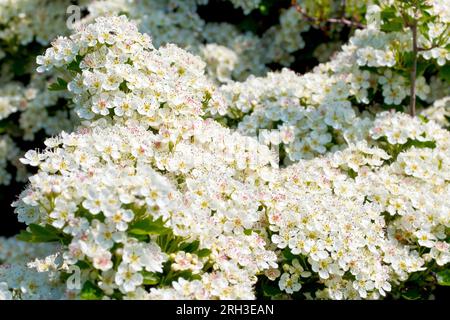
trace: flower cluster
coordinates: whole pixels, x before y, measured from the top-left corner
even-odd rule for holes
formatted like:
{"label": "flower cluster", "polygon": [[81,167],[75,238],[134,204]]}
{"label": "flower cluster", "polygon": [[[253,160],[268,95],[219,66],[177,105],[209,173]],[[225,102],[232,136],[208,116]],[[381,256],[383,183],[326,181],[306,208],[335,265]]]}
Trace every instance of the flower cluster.
{"label": "flower cluster", "polygon": [[12,177],[11,173],[8,169],[9,164],[15,165],[18,171],[17,174],[17,178],[21,180],[24,178],[23,168],[24,167],[20,165],[19,160],[20,155],[19,150],[12,140],[11,140],[9,136],[5,135],[0,135],[0,185],[8,185]]}
{"label": "flower cluster", "polygon": [[[203,79],[203,64],[193,56],[174,46],[166,46],[154,51],[149,39],[136,31],[135,26],[122,17],[101,19],[69,38],[61,38],[39,60],[47,69],[56,68],[62,69],[78,60],[79,69],[68,82],[68,88],[72,91],[81,116],[88,118],[97,111],[97,96],[110,96],[106,102],[122,99],[123,103],[113,108],[114,118],[108,112],[99,112],[75,133],[62,135],[46,141],[47,149],[44,153],[29,151],[21,162],[39,167],[39,173],[29,179],[31,184],[15,204],[19,220],[30,226],[22,238],[39,237],[39,230],[45,229],[66,244],[60,269],[82,264],[88,273],[95,273],[97,277],[83,278],[84,285],[76,294],[83,298],[92,287],[96,288],[99,297],[120,298],[253,298],[256,277],[266,269],[277,266],[275,253],[265,249],[266,237],[257,233],[263,217],[258,200],[258,187],[266,182],[268,167],[278,165],[269,149],[252,138],[242,136],[209,119],[202,120],[203,108],[211,109],[218,103],[213,86]],[[146,114],[132,102],[126,110],[124,100],[140,100],[144,103],[155,101]],[[104,72],[105,81],[99,81],[100,86],[90,85],[89,76],[101,77]],[[106,67],[98,65],[99,60],[118,62]],[[110,69],[128,69],[127,73],[111,74]],[[120,77],[114,88],[107,79]],[[101,43],[102,39],[108,40],[109,46]]]}
{"label": "flower cluster", "polygon": [[[55,258],[57,257],[58,246],[53,244],[31,244],[20,241],[15,238],[0,238],[0,300],[21,299],[61,299],[65,294],[65,286],[58,277],[58,273],[56,270]],[[35,263],[28,264],[34,260],[39,261],[39,271],[30,269]]]}
{"label": "flower cluster", "polygon": [[136,26],[127,22],[125,16],[108,18],[100,18],[69,38],[58,38],[43,56],[37,56],[38,70],[42,72],[61,67],[75,69],[77,76],[67,83],[68,90],[73,93],[77,114],[83,119],[92,119],[96,117],[114,116],[132,118],[137,116],[148,119],[156,128],[168,114],[188,116],[189,115],[201,115],[205,106],[210,106],[219,110],[224,108],[220,97],[216,97],[214,88],[204,76],[204,62],[173,45],[168,45],[155,50],[148,35],[139,33]]}
{"label": "flower cluster", "polygon": [[[69,30],[66,26],[66,10],[71,1],[37,1],[22,0],[0,2],[1,11],[0,24],[5,27],[0,33],[0,59],[5,58],[0,64],[1,73],[0,82],[0,133],[11,138],[10,144],[22,145],[23,140],[32,141],[38,146],[41,142],[42,136],[49,136],[57,134],[63,130],[70,131],[79,121],[66,102],[67,95],[65,91],[48,91],[47,86],[55,79],[33,73],[35,57],[40,50],[39,45],[48,45],[57,35],[66,34]],[[227,24],[236,35],[236,39],[225,32],[213,24],[206,30],[204,21],[196,14],[197,4],[206,4],[205,1],[164,1],[143,1],[136,2],[113,0],[115,1],[77,1],[80,9],[85,8],[90,12],[88,20],[94,17],[117,12],[124,12],[138,21],[142,31],[156,35],[154,42],[158,47],[165,43],[172,42],[189,48],[198,53],[203,52],[205,60],[211,63],[207,74],[220,81],[227,81],[233,77],[240,78],[239,74],[260,73],[265,70],[264,62],[254,59],[255,52],[262,52],[258,37],[250,33],[242,34],[231,24]],[[2,175],[2,184],[11,184],[13,173],[2,172],[6,169],[7,156],[1,159]],[[207,41],[214,41],[213,36],[221,37],[231,49],[212,44],[202,45]],[[17,181],[21,181],[26,175],[22,166],[19,175],[15,175]],[[217,59],[217,52],[223,52],[223,58]],[[65,85],[58,88],[65,89]]]}
{"label": "flower cluster", "polygon": [[17,112],[21,106],[21,92],[22,88],[19,84],[9,83],[4,86],[5,87],[0,88],[0,121],[7,117],[11,114]]}
{"label": "flower cluster", "polygon": [[[1,0],[0,5],[0,23],[2,27],[0,33],[0,133],[11,139],[11,142],[21,148],[31,142],[37,145],[41,143],[41,136],[48,136],[57,134],[63,130],[71,130],[78,120],[67,108],[65,101],[65,92],[51,92],[46,89],[51,79],[35,74],[35,59],[37,54],[41,52],[43,46],[48,46],[55,37],[70,32],[66,25],[67,15],[67,8],[74,2],[67,0],[50,1],[10,0]],[[15,160],[14,165],[19,166],[19,170],[15,176],[16,182],[22,182],[27,174],[24,168]],[[15,155],[26,152],[18,149],[9,155],[1,159],[2,164]],[[8,183],[3,178],[2,184],[9,184],[14,183],[14,179],[8,178]],[[79,1],[78,4],[83,5],[85,1]],[[13,170],[8,174],[13,176]]]}
{"label": "flower cluster", "polygon": [[[253,286],[257,275],[265,269],[276,266],[276,255],[264,248],[265,238],[254,232],[261,217],[254,184],[239,181],[245,170],[224,166],[222,158],[207,149],[207,142],[203,147],[201,140],[209,129],[180,142],[171,151],[162,134],[155,135],[141,126],[126,126],[95,123],[92,127],[84,128],[79,132],[47,140],[48,150],[43,153],[28,152],[23,162],[40,167],[39,173],[29,179],[31,184],[15,205],[19,220],[29,224],[31,233],[36,224],[46,229],[68,245],[63,253],[63,268],[83,262],[89,272],[97,274],[96,278],[84,279],[84,289],[88,284],[99,289],[99,297],[126,298],[253,298]],[[85,293],[82,289],[79,294],[82,298]]]}
{"label": "flower cluster", "polygon": [[440,125],[445,128],[450,128],[450,97],[446,97],[435,101],[433,105],[429,108],[425,109],[421,112],[422,115],[431,120],[432,120]]}
{"label": "flower cluster", "polygon": [[[142,1],[114,0],[102,1],[80,0],[75,3],[90,14],[80,23],[85,24],[100,16],[124,13],[138,23],[140,31],[152,35],[154,44],[157,48],[168,43],[174,43],[200,56],[206,63],[207,75],[214,81],[225,83],[232,79],[243,80],[252,74],[261,76],[268,70],[267,66],[274,62],[286,65],[292,63],[295,51],[304,47],[304,42],[300,34],[310,29],[302,19],[300,14],[293,8],[280,11],[279,21],[260,36],[250,31],[243,31],[231,23],[206,23],[197,12],[200,6],[205,5],[209,2],[203,0],[175,1]],[[19,145],[23,144],[19,140],[33,141],[37,144],[42,143],[41,136],[51,136],[63,130],[71,130],[78,122],[73,113],[67,108],[66,97],[62,92],[47,92],[47,79],[40,75],[33,75],[35,55],[41,53],[39,45],[46,45],[58,35],[65,35],[69,30],[66,25],[66,9],[72,2],[66,0],[54,1],[40,1],[18,0],[0,2],[2,13],[0,21],[5,27],[0,36],[0,59],[5,58],[0,65],[2,76],[0,80],[0,122],[8,123],[6,133]],[[260,1],[232,1],[234,6],[243,8],[246,14],[260,5]],[[32,81],[28,82],[27,77],[31,74]]]}
{"label": "flower cluster", "polygon": [[[450,205],[448,198],[450,184],[449,169],[449,133],[431,122],[422,124],[408,116],[396,113],[383,113],[375,120],[371,133],[372,142],[360,142],[334,154],[308,161],[302,161],[283,170],[278,180],[271,183],[270,190],[271,195],[265,202],[269,218],[272,242],[279,248],[282,261],[281,277],[277,280],[282,291],[291,295],[300,290],[303,284],[319,283],[316,292],[309,292],[310,297],[338,299],[377,298],[395,290],[397,282],[407,280],[410,274],[426,270],[435,263],[442,268],[450,262],[448,235]],[[400,134],[395,123],[404,122],[405,131]],[[399,137],[407,134],[406,141]]]}
{"label": "flower cluster", "polygon": [[[52,81],[52,77],[48,80],[40,76],[32,76],[30,81],[26,86],[19,82],[11,81],[0,81],[0,134],[2,134],[0,156],[1,184],[7,185],[11,183],[11,177],[14,176],[16,181],[24,181],[27,175],[26,169],[18,162],[18,157],[23,155],[24,151],[20,150],[18,146],[24,141],[28,142],[36,140],[36,135],[40,136],[41,133],[48,136],[57,134],[63,130],[72,130],[75,125],[79,122],[74,112],[68,109],[65,97],[67,96],[66,92],[61,91],[57,92],[47,90],[47,86]],[[5,172],[7,162],[11,162],[17,169],[16,175]]]}
{"label": "flower cluster", "polygon": [[[392,6],[393,2],[381,1],[380,6],[370,6],[367,11],[368,27],[362,30],[356,30],[354,35],[350,39],[348,44],[342,47],[342,51],[335,55],[329,63],[325,63],[319,66],[320,73],[338,75],[350,86],[350,93],[354,96],[357,103],[366,105],[376,98],[377,92],[381,92],[383,100],[379,102],[385,105],[401,105],[405,103],[410,93],[410,74],[404,71],[410,69],[412,65],[413,47],[411,41],[411,31],[403,23],[398,15],[406,9],[399,8],[395,10]],[[431,98],[431,88],[441,79],[432,76],[432,72],[425,73],[426,69],[437,69],[443,66],[450,57],[446,48],[450,38],[448,32],[448,23],[445,19],[445,12],[433,16],[433,23],[429,23],[420,28],[417,43],[420,69],[417,74],[416,85],[416,94],[422,101],[433,102]],[[393,16],[398,20],[382,20],[380,15]],[[430,5],[430,11],[435,10],[436,2]],[[443,92],[447,92],[444,86]]]}
{"label": "flower cluster", "polygon": [[208,44],[201,49],[201,54],[204,60],[208,66],[208,75],[212,78],[216,77],[221,82],[225,82],[229,81],[232,77],[232,73],[238,63],[239,59],[236,53],[226,47],[215,44]]}
{"label": "flower cluster", "polygon": [[[44,0],[39,2],[38,6],[34,0],[2,0],[0,3],[1,10],[0,19],[0,25],[2,25],[2,29],[0,32],[0,42],[12,43],[14,47],[8,49],[17,49],[18,44],[23,46],[35,41],[43,45],[48,45],[54,37],[60,34],[62,30],[66,30],[66,9],[72,2],[68,0],[60,0],[56,1]],[[18,40],[18,43],[13,43]]]}
{"label": "flower cluster", "polygon": [[[25,139],[31,139],[42,129],[53,138],[46,139],[44,151],[29,150],[19,161],[36,169],[27,186],[13,205],[19,221],[28,226],[16,239],[31,242],[52,242],[60,245],[25,246],[14,240],[0,239],[0,299],[253,299],[257,297],[323,299],[376,299],[429,294],[448,272],[450,257],[450,133],[448,129],[448,93],[433,93],[434,88],[446,88],[445,74],[448,10],[442,10],[442,1],[430,1],[425,10],[434,17],[418,31],[419,60],[415,90],[419,107],[434,104],[416,117],[399,112],[411,97],[411,79],[407,72],[412,62],[411,26],[397,26],[392,1],[381,1],[367,11],[368,28],[357,31],[331,60],[302,75],[286,69],[259,77],[251,75],[243,82],[231,81],[254,73],[263,73],[270,62],[290,65],[294,53],[304,45],[298,31],[309,29],[297,7],[282,11],[279,26],[273,26],[260,37],[225,23],[205,23],[196,13],[199,6],[209,1],[139,1],[109,0],[92,2],[88,7],[90,13],[71,36],[57,38],[37,60],[39,76],[31,78],[27,85],[9,81],[14,78],[3,76],[0,100],[1,133],[11,134],[7,120],[18,115]],[[9,162],[18,166],[19,151],[7,134],[0,136],[0,184],[10,181]],[[248,12],[261,1],[231,1]],[[66,105],[72,105],[81,122],[69,121]],[[184,49],[166,43],[176,36]],[[155,44],[147,33],[138,32],[148,27],[156,37]],[[130,22],[125,15],[115,16],[120,10],[137,22]],[[387,18],[379,22],[376,17],[381,11]],[[260,48],[271,48],[254,55]],[[50,92],[44,89],[51,81]]]}
{"label": "flower cluster", "polygon": [[[265,78],[257,78],[253,77],[242,83],[234,83],[222,86],[221,90],[229,105],[224,122],[238,121],[237,127],[238,131],[246,135],[254,136],[261,135],[264,144],[280,145],[286,154],[285,164],[302,159],[310,159],[317,155],[325,153],[347,143],[363,137],[365,131],[370,122],[369,115],[356,116],[360,113],[352,105],[350,101],[350,87],[337,76],[329,76],[319,73],[310,73],[300,76],[289,70],[285,69],[279,73],[271,73]],[[366,81],[362,80],[359,85],[364,86]]]}
{"label": "flower cluster", "polygon": [[[260,135],[261,129],[266,132],[263,142],[267,144],[280,145],[286,164],[301,159],[310,159],[317,155],[336,150],[365,137],[373,113],[379,109],[397,105],[402,109],[410,93],[410,78],[403,71],[407,65],[407,55],[411,52],[410,35],[408,31],[385,32],[380,29],[376,21],[363,30],[357,30],[340,52],[335,55],[330,62],[321,64],[312,72],[300,76],[289,70],[284,70],[279,73],[269,73],[265,79],[252,77],[241,83],[236,82],[223,85],[221,89],[227,101],[228,111],[221,121],[231,126],[236,126],[239,132],[250,136]],[[431,87],[439,85],[439,78],[420,75],[416,81],[415,88],[416,96],[423,101],[433,102],[431,95]],[[379,12],[380,7],[372,7],[368,14],[368,21],[374,20],[369,16]],[[443,92],[448,91],[443,83]],[[436,66],[443,65],[437,60]],[[400,53],[405,55],[400,59]]]}
{"label": "flower cluster", "polygon": [[[199,55],[203,60],[212,62],[212,65],[207,64],[208,73],[219,82],[227,82],[231,80],[243,81],[250,75],[263,75],[268,69],[266,65],[274,61],[274,57],[266,54],[269,53],[267,45],[271,42],[270,40],[264,41],[264,34],[262,39],[251,32],[247,32],[243,33],[234,25],[222,22],[222,23],[210,22],[204,25],[203,32],[204,42],[210,44],[208,50],[202,45],[197,45],[198,49],[193,48],[195,53]],[[234,54],[237,58],[230,73],[231,65],[228,61],[231,57]],[[215,56],[224,54],[228,55],[228,59],[221,58],[219,62]],[[217,62],[221,63],[220,67],[216,67]],[[215,47],[217,51],[211,50]],[[227,53],[223,53],[226,49]],[[223,73],[226,69],[227,73]],[[228,79],[224,77],[228,75]]]}
{"label": "flower cluster", "polygon": [[267,48],[267,52],[265,54],[269,61],[271,60],[280,63],[285,66],[289,66],[294,60],[293,53],[305,47],[305,43],[302,37],[302,33],[307,31],[310,29],[310,25],[306,23],[301,15],[293,6],[288,9],[283,11],[280,15],[280,24],[272,27],[267,30],[262,40],[265,48]]}
{"label": "flower cluster", "polygon": [[7,82],[4,87],[0,89],[0,120],[8,121],[8,117],[18,112],[18,123],[10,123],[11,128],[6,129],[7,133],[11,133],[15,131],[20,131],[22,140],[29,141],[34,141],[36,133],[42,131],[49,136],[54,135],[64,130],[71,130],[77,122],[77,118],[67,109],[63,101],[67,95],[65,92],[47,91],[47,87],[53,79],[48,80],[38,75],[33,77],[27,87],[20,83],[14,82]]}
{"label": "flower cluster", "polygon": [[[92,22],[95,18],[106,15],[125,14],[130,18],[138,22],[139,30],[152,36],[154,45],[158,48],[162,45],[169,43],[174,43],[202,57],[208,64],[208,72],[212,77],[220,82],[225,82],[232,79],[237,80],[243,80],[251,74],[260,75],[267,71],[266,65],[277,62],[287,65],[293,62],[293,53],[305,46],[301,33],[309,31],[309,26],[302,20],[302,16],[292,7],[282,11],[279,17],[279,23],[266,30],[261,37],[251,32],[241,32],[235,25],[228,23],[207,23],[197,13],[198,5],[206,5],[208,1],[197,1],[193,0],[185,1],[165,1],[158,0],[140,1],[108,0],[106,1],[93,1],[87,5],[89,16],[84,19],[83,23]],[[243,8],[245,14],[249,14],[251,10],[259,6],[260,0],[245,1],[239,0],[232,0],[234,6]],[[217,57],[226,54],[227,58],[220,58],[223,63],[221,67],[217,67]],[[230,65],[229,58],[237,60]]]}
{"label": "flower cluster", "polygon": [[247,14],[251,12],[251,11],[257,8],[258,8],[261,3],[261,0],[229,0],[234,6],[238,8],[242,8],[242,9],[246,15]]}
{"label": "flower cluster", "polygon": [[14,237],[8,238],[0,237],[0,264],[7,264],[11,265],[15,264],[26,263],[37,258],[44,257],[52,254],[58,250],[57,245],[50,243],[39,243],[31,244],[20,241]]}

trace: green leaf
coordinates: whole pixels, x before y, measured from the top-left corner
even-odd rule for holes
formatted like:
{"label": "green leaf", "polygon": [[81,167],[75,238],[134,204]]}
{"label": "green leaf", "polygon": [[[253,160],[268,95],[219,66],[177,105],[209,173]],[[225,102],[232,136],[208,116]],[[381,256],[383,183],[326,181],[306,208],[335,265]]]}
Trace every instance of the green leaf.
{"label": "green leaf", "polygon": [[198,274],[194,274],[189,270],[184,270],[184,271],[172,273],[169,273],[168,276],[163,277],[160,282],[160,285],[164,285],[163,286],[172,284],[173,281],[177,281],[180,278],[184,278],[184,279],[189,281],[196,280],[200,280],[201,276]]}
{"label": "green leaf", "polygon": [[212,251],[208,249],[202,249],[197,252],[197,256],[201,258],[208,256],[212,253]]}
{"label": "green leaf", "polygon": [[423,24],[419,25],[420,34],[427,40],[430,41],[429,33],[429,29],[428,24]]}
{"label": "green leaf", "polygon": [[149,216],[149,218],[142,220],[139,221],[131,225],[129,233],[139,235],[160,235],[167,234],[171,232],[171,230],[165,226],[165,223],[162,219],[162,217],[156,220],[152,220]]}
{"label": "green leaf", "polygon": [[404,149],[407,149],[413,146],[417,148],[429,148],[433,149],[436,148],[436,142],[434,141],[424,141],[414,140],[408,139],[408,142],[404,145]]}
{"label": "green leaf", "polygon": [[427,69],[427,68],[431,66],[431,63],[427,61],[423,62],[424,61],[418,61],[417,66],[417,70],[416,72],[417,76],[422,76],[425,72]]}
{"label": "green leaf", "polygon": [[140,242],[148,242],[148,234],[140,234],[132,233],[132,236]]}
{"label": "green leaf", "polygon": [[250,236],[252,234],[253,230],[251,229],[245,229],[244,232],[245,235]]}
{"label": "green leaf", "polygon": [[386,23],[385,23],[381,26],[381,30],[385,32],[395,32],[402,31],[403,29],[403,23],[396,21],[390,21]]}
{"label": "green leaf", "polygon": [[17,238],[23,241],[35,243],[42,242],[53,242],[57,241],[64,240],[59,234],[59,230],[49,225],[43,226],[35,224],[29,224],[29,230],[31,231],[26,231],[22,230],[20,234],[19,234]]}
{"label": "green leaf", "polygon": [[285,248],[282,252],[282,253],[286,260],[292,260],[296,258],[296,256],[292,254],[289,248]]}
{"label": "green leaf", "polygon": [[159,283],[161,279],[160,278],[156,273],[155,273],[144,271],[142,274],[144,278],[143,283],[143,284],[148,285],[155,285]]}
{"label": "green leaf", "polygon": [[132,91],[128,88],[127,83],[128,82],[124,81],[120,84],[119,89],[122,91],[126,93],[128,93]]}
{"label": "green leaf", "polygon": [[419,290],[415,288],[412,288],[407,291],[403,293],[402,292],[402,297],[406,299],[407,300],[416,300],[421,299],[421,295]]}
{"label": "green leaf", "polygon": [[436,274],[437,281],[440,286],[450,286],[450,269],[446,269],[446,270],[441,271]]}
{"label": "green leaf", "polygon": [[192,253],[198,250],[200,243],[197,239],[196,241],[195,241],[191,243],[184,243],[180,244],[179,249],[182,251],[189,252],[187,253]]}
{"label": "green leaf", "polygon": [[6,131],[7,125],[8,127],[8,123],[7,119],[4,119],[0,121],[0,134]]}
{"label": "green leaf", "polygon": [[176,273],[175,277],[176,279],[181,278],[183,278],[189,281],[194,280],[200,280],[201,278],[201,276],[197,274],[193,274],[191,271],[187,270],[183,271],[178,273]]}
{"label": "green leaf", "polygon": [[422,115],[418,115],[418,118],[424,123],[428,123],[429,121],[429,120],[426,116]]}
{"label": "green leaf", "polygon": [[440,68],[439,75],[442,79],[450,83],[450,64],[447,64]]}
{"label": "green leaf", "polygon": [[19,234],[16,238],[21,241],[28,242],[33,242],[32,239],[32,235],[31,233],[24,230],[21,230]]}
{"label": "green leaf", "polygon": [[77,73],[81,73],[80,63],[81,63],[83,57],[79,55],[78,55],[67,67],[68,70],[73,71]]}
{"label": "green leaf", "polygon": [[88,263],[82,260],[80,260],[75,264],[79,267],[81,268],[79,269],[87,269],[91,267]]}
{"label": "green leaf", "polygon": [[86,281],[84,284],[80,294],[81,299],[86,300],[100,300],[103,296],[103,291],[90,281]]}
{"label": "green leaf", "polygon": [[393,7],[385,7],[381,12],[381,19],[383,20],[387,20],[392,19],[396,17],[395,10]]}
{"label": "green leaf", "polygon": [[348,176],[353,179],[355,179],[358,175],[358,173],[352,169],[350,167],[347,171]]}
{"label": "green leaf", "polygon": [[50,91],[62,91],[67,89],[67,82],[63,79],[58,77],[57,80],[57,82],[50,85],[48,89]]}
{"label": "green leaf", "polygon": [[276,296],[282,293],[278,286],[269,284],[268,283],[264,283],[263,285],[262,283],[262,290],[264,295],[270,297]]}

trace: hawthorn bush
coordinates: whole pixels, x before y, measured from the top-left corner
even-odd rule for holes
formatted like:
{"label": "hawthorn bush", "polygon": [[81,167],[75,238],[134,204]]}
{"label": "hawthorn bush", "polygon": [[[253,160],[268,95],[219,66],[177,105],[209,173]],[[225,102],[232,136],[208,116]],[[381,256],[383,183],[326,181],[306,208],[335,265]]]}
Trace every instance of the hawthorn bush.
{"label": "hawthorn bush", "polygon": [[[22,225],[19,235],[0,239],[0,299],[435,299],[450,282],[450,121],[450,4],[448,0],[404,0],[348,1],[201,0],[129,1],[121,0],[63,1],[0,0],[0,184],[4,185],[3,206],[12,206],[15,212],[6,218],[5,230],[16,230],[8,221],[12,217]],[[69,29],[66,11],[79,12]],[[226,21],[220,12],[231,12]]]}

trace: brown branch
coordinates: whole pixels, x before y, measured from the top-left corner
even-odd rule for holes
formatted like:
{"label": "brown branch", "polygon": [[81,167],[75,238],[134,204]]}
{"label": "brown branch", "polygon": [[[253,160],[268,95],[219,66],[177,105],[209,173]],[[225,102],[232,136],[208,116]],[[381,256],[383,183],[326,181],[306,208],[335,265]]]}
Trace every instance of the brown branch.
{"label": "brown branch", "polygon": [[417,47],[417,49],[419,52],[432,50],[433,49],[439,47],[439,45],[437,44],[435,44],[430,47],[429,48]]}
{"label": "brown branch", "polygon": [[415,20],[410,26],[412,32],[413,42],[413,63],[411,71],[411,75],[410,100],[410,115],[414,117],[416,113],[416,87],[417,65],[417,57],[418,53],[417,38],[417,20]]}
{"label": "brown branch", "polygon": [[346,10],[346,0],[341,0],[341,3],[340,14],[342,17],[345,16]]}
{"label": "brown branch", "polygon": [[444,30],[438,38],[437,42],[435,42],[432,46],[428,48],[418,47],[418,51],[428,51],[441,46],[443,44],[445,37],[445,36],[450,28],[450,27],[448,24],[445,30]]}
{"label": "brown branch", "polygon": [[366,27],[362,24],[358,22],[350,20],[344,17],[323,19],[318,18],[308,15],[304,9],[298,4],[296,0],[292,0],[292,4],[295,8],[306,20],[319,24],[324,22],[327,23],[337,24],[341,24],[362,29]]}

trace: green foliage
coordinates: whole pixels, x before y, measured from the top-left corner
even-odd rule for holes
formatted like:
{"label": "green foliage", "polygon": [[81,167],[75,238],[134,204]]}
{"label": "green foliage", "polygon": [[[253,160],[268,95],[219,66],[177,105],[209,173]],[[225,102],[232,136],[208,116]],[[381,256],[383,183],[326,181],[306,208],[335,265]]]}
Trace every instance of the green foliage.
{"label": "green foliage", "polygon": [[200,243],[197,239],[196,241],[189,243],[184,243],[180,244],[179,249],[182,251],[189,252],[187,253],[192,253],[198,250]]}
{"label": "green foliage", "polygon": [[161,280],[160,276],[159,276],[155,273],[144,271],[142,273],[144,279],[143,282],[146,285],[157,285]]}
{"label": "green foliage", "polygon": [[301,6],[308,14],[308,15],[320,20],[325,20],[331,18],[337,18],[346,17],[350,18],[355,21],[364,21],[364,17],[366,12],[367,6],[369,1],[365,0],[348,0],[344,2],[342,1],[316,0],[303,0],[301,1],[297,1],[297,4]]}
{"label": "green foliage", "polygon": [[197,256],[201,258],[209,256],[212,252],[210,249],[202,249],[196,252]]}
{"label": "green foliage", "polygon": [[62,91],[67,90],[67,86],[68,82],[63,79],[58,77],[56,83],[52,83],[48,88],[49,91]]}
{"label": "green foliage", "polygon": [[394,162],[397,158],[400,153],[406,151],[412,147],[421,148],[428,148],[432,149],[436,148],[436,142],[431,140],[421,141],[408,138],[406,144],[397,144],[393,145],[388,142],[386,137],[382,137],[377,140],[380,147],[388,153],[392,157],[387,162]]}
{"label": "green foliage", "polygon": [[103,297],[103,293],[101,289],[93,283],[90,281],[86,281],[83,286],[80,295],[81,299],[86,300],[99,300]]}
{"label": "green foliage", "polygon": [[141,241],[147,241],[149,240],[148,236],[156,236],[155,242],[161,247],[163,251],[170,254],[175,252],[182,251],[195,254],[201,258],[209,256],[211,254],[211,250],[204,248],[200,250],[200,241],[196,240],[192,242],[188,242],[185,238],[174,235],[171,229],[165,226],[165,221],[161,218],[154,220],[150,217],[138,221],[130,225],[128,233]]}
{"label": "green foliage", "polygon": [[3,119],[5,120],[0,120],[0,134],[4,133],[6,130],[8,126],[9,122],[8,123],[7,119]]}
{"label": "green foliage", "polygon": [[439,70],[439,75],[441,79],[445,80],[446,82],[450,83],[450,64],[446,64],[445,66],[441,67],[440,72]]}
{"label": "green foliage", "polygon": [[171,233],[171,229],[165,226],[165,220],[164,222],[161,216],[158,220],[153,220],[152,217],[148,217],[148,218],[138,221],[130,225],[129,230],[130,235],[162,235],[166,234]]}
{"label": "green foliage", "polygon": [[282,294],[282,292],[279,288],[276,281],[271,282],[267,281],[268,282],[263,282],[261,286],[263,296],[271,298],[278,296]]}
{"label": "green foliage", "polygon": [[78,73],[81,73],[82,69],[81,71],[80,64],[83,59],[83,56],[77,55],[75,58],[67,67],[68,70],[71,71]]}
{"label": "green foliage", "polygon": [[446,269],[442,271],[441,271],[436,274],[437,282],[440,286],[450,286],[450,269]]}
{"label": "green foliage", "polygon": [[417,300],[421,299],[421,295],[419,290],[416,288],[412,288],[410,289],[409,289],[403,293],[402,292],[402,297],[407,300]]}
{"label": "green foliage", "polygon": [[52,226],[48,225],[43,226],[36,224],[30,224],[28,228],[29,231],[22,230],[21,233],[16,237],[20,240],[27,242],[37,243],[44,242],[60,242],[66,244],[70,242],[70,240],[67,236],[62,234],[59,230]]}
{"label": "green foliage", "polygon": [[380,15],[383,22],[381,26],[381,30],[385,32],[391,32],[402,31],[404,28],[404,23],[402,19],[397,15],[397,10],[393,7],[384,7]]}
{"label": "green foliage", "polygon": [[166,271],[165,269],[164,274],[165,276],[162,278],[159,284],[165,286],[171,285],[174,281],[176,281],[181,278],[182,278],[188,281],[199,280],[201,279],[201,276],[197,274],[193,274],[191,271],[187,270],[182,271],[178,272],[174,272],[169,269]]}

